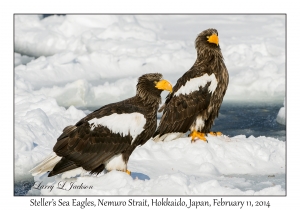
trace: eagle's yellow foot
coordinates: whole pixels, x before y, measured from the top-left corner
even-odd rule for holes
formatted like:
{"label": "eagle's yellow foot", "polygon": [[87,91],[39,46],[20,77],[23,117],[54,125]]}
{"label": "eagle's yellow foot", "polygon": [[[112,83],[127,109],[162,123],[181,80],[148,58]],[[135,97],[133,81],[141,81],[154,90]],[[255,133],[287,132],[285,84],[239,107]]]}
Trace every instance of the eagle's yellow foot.
{"label": "eagle's yellow foot", "polygon": [[223,134],[220,132],[212,132],[211,130],[210,135],[217,136],[221,136]]}
{"label": "eagle's yellow foot", "polygon": [[205,137],[205,133],[198,132],[195,130],[188,136],[192,137],[192,138],[191,142],[195,142],[197,138],[198,139],[203,140],[203,141],[207,141],[207,139]]}
{"label": "eagle's yellow foot", "polygon": [[131,175],[131,171],[127,170],[126,169],[126,173],[129,175]]}

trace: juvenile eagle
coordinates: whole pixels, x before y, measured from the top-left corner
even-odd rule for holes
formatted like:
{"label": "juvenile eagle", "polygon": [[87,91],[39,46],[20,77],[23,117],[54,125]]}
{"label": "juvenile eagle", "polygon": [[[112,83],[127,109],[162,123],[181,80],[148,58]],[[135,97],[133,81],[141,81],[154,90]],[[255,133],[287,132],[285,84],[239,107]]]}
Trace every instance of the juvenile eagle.
{"label": "juvenile eagle", "polygon": [[64,129],[62,134],[58,138],[56,143],[53,148],[53,153],[38,165],[30,171],[33,176],[49,171],[48,177],[78,168],[98,174],[105,169],[109,171],[113,169],[130,173],[127,169],[127,163],[131,154],[136,147],[145,143],[151,138],[154,133],[157,126],[157,112],[161,98],[160,94],[164,90],[172,91],[172,85],[167,81],[162,79],[162,75],[158,73],[152,73],[141,76],[138,80],[136,92],[135,96],[120,102],[109,104],[89,114],[74,125],[68,126]]}
{"label": "juvenile eagle", "polygon": [[168,94],[166,101],[160,110],[164,110],[158,129],[153,136],[155,141],[165,141],[172,140],[179,137],[190,129],[190,135],[192,139],[192,143],[196,139],[200,139],[206,141],[205,137],[207,133],[214,135],[221,135],[221,132],[211,132],[211,128],[215,119],[218,115],[219,110],[229,82],[229,77],[227,69],[225,65],[219,44],[218,33],[217,29],[207,29],[199,34],[195,41],[195,46],[197,53],[197,58],[193,66],[182,77],[178,79],[176,84],[173,88],[173,92]]}

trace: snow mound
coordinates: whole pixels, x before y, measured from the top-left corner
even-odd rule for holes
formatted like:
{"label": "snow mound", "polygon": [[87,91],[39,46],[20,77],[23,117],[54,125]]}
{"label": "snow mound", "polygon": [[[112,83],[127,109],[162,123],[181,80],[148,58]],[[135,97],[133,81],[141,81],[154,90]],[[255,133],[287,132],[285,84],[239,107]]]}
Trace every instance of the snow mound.
{"label": "snow mound", "polygon": [[[145,73],[160,72],[173,84],[195,63],[196,53],[194,46],[195,38],[201,31],[210,27],[215,27],[219,30],[221,48],[230,77],[230,84],[226,93],[224,100],[278,100],[284,98],[285,91],[285,16],[248,16],[238,15],[234,18],[229,15],[222,16],[202,15],[112,15],[82,15],[50,16],[46,18],[35,15],[15,15],[15,50],[18,54],[15,58],[15,73],[31,84],[34,91],[40,91],[49,96],[54,97],[60,106],[68,106],[60,98],[66,95],[70,101],[74,101],[76,107],[86,106],[90,107],[101,106],[111,102],[110,98],[114,99],[119,98],[124,99],[129,95],[134,95],[136,90],[132,88],[132,80]],[[97,92],[107,83],[113,85],[113,90],[106,93],[102,100],[84,97],[85,89]],[[122,86],[114,86],[119,79],[125,79]],[[83,92],[83,97],[79,96],[76,92]],[[124,95],[122,88],[127,87]],[[240,28],[233,31],[228,28]],[[28,62],[32,57],[36,58]]]}
{"label": "snow mound", "polygon": [[22,80],[18,78],[15,88],[15,167],[15,180],[17,181],[29,179],[32,176],[27,172],[48,155],[55,143],[57,138],[61,133],[64,127],[75,123],[80,119],[86,116],[83,111],[78,110],[73,106],[71,106],[67,109],[59,106],[54,98],[51,98],[44,95],[30,93],[31,86]]}
{"label": "snow mound", "polygon": [[14,53],[14,66],[25,65],[36,58],[33,57],[31,57],[24,55],[22,55],[18,53]]}
{"label": "snow mound", "polygon": [[281,124],[286,125],[286,116],[285,111],[286,113],[285,108],[285,102],[284,100],[283,107],[281,107],[279,111],[277,116],[276,121]]}
{"label": "snow mound", "polygon": [[[222,174],[257,174],[284,173],[285,169],[285,142],[269,137],[256,137],[251,136],[247,138],[243,135],[236,136],[231,138],[224,136],[215,137],[208,135],[208,143],[198,141],[192,144],[190,138],[182,138],[168,142],[155,142],[150,140],[144,145],[136,149],[130,158],[129,165],[130,170],[141,172],[148,175],[152,178],[157,175],[154,173],[159,170],[164,173],[171,173],[174,171],[183,171],[187,174],[194,175],[203,173],[216,176]],[[149,162],[149,167],[144,167],[142,171],[139,167],[147,162]],[[156,168],[162,163],[163,167]]]}
{"label": "snow mound", "polygon": [[[129,161],[128,168],[136,174],[141,174],[132,177],[122,172],[114,171],[96,176],[86,175],[73,178],[62,179],[60,175],[49,178],[45,175],[35,177],[35,184],[28,193],[28,195],[284,195],[285,191],[280,180],[284,179],[285,163],[285,143],[276,139],[265,137],[260,137],[256,138],[252,137],[238,136],[231,138],[224,136],[215,137],[213,136],[208,136],[208,143],[201,141],[192,144],[190,138],[183,138],[168,142],[160,142],[156,143],[151,139],[143,146],[136,149],[131,156]],[[49,188],[39,189],[38,185],[43,186],[54,186],[50,192]],[[138,178],[142,176],[141,175],[147,176],[151,179]],[[80,190],[72,186],[81,186]],[[274,177],[282,177],[279,180]]]}
{"label": "snow mound", "polygon": [[82,177],[67,179],[56,178],[51,180],[46,181],[36,180],[35,185],[28,193],[27,195],[285,195],[285,190],[279,185],[275,185],[271,182],[257,182],[263,189],[257,190],[250,187],[253,185],[252,181],[243,178],[227,177],[223,176],[210,178],[212,177],[187,175],[181,172],[177,172],[172,174],[165,174],[153,179],[142,181],[144,180],[134,179],[125,173],[116,171],[112,171],[104,175],[97,177]]}

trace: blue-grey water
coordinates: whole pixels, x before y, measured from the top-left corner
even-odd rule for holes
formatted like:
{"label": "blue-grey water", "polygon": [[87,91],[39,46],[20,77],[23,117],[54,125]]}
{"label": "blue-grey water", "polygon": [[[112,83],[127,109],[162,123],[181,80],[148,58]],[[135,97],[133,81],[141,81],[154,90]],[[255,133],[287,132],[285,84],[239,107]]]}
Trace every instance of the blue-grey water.
{"label": "blue-grey water", "polygon": [[212,130],[215,131],[221,131],[225,135],[232,137],[238,135],[246,135],[248,138],[251,134],[255,137],[263,136],[272,137],[285,141],[286,139],[286,125],[279,124],[276,120],[277,115],[280,108],[284,105],[281,103],[223,103],[220,109],[219,116],[215,121]]}
{"label": "blue-grey water", "polygon": [[[238,135],[246,135],[248,138],[251,134],[255,137],[263,136],[273,137],[286,142],[286,126],[280,124],[276,122],[276,118],[279,110],[283,105],[281,103],[228,103],[224,102],[221,107],[218,118],[216,119],[214,124],[212,128],[213,131],[221,131],[225,135],[232,137]],[[14,195],[18,196],[25,195],[30,189],[33,184],[33,178],[32,180],[15,183],[14,188]],[[98,108],[89,108],[90,111],[84,111],[88,113],[92,111]],[[140,178],[148,179],[144,177]]]}

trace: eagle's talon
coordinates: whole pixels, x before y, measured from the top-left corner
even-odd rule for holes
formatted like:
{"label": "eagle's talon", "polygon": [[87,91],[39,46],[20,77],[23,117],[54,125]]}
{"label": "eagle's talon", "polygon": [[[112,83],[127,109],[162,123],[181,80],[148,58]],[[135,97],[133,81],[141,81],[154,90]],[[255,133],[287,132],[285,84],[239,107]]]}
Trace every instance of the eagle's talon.
{"label": "eagle's talon", "polygon": [[205,133],[197,132],[195,129],[194,131],[190,133],[190,135],[189,136],[193,139],[190,141],[195,142],[196,140],[197,139],[201,139],[199,140],[207,141],[207,139],[205,137]]}
{"label": "eagle's talon", "polygon": [[125,172],[129,175],[131,175],[131,171],[127,170]]}
{"label": "eagle's talon", "polygon": [[215,136],[219,136],[224,135],[220,132],[215,132],[211,131],[210,134],[210,135]]}

